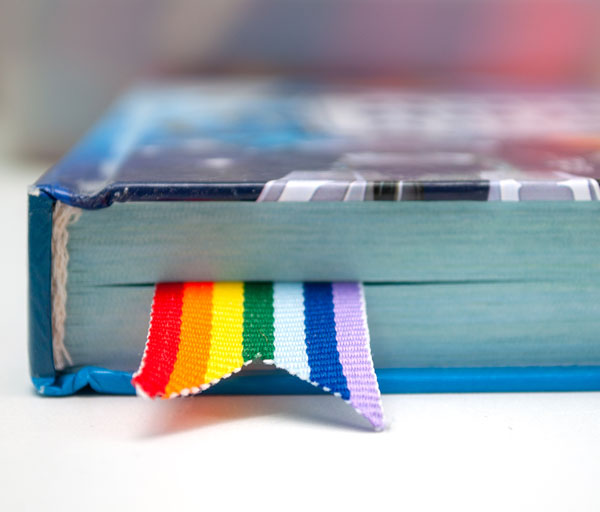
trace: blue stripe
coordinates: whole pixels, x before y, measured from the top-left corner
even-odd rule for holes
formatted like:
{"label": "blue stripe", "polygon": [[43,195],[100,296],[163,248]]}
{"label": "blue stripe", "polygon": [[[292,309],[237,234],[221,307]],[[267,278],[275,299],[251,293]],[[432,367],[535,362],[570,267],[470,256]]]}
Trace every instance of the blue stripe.
{"label": "blue stripe", "polygon": [[337,348],[334,311],[332,285],[328,283],[304,283],[305,329],[306,350],[310,369],[310,380],[328,388],[334,392],[340,393],[341,397],[346,400],[350,399],[350,394],[340,361]]}

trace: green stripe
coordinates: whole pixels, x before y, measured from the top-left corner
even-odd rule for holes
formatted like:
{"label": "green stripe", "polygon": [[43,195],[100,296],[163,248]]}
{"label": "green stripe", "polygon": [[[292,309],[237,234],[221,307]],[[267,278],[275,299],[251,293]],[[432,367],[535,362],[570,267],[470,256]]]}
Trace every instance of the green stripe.
{"label": "green stripe", "polygon": [[259,355],[264,359],[274,359],[274,322],[273,289],[272,283],[244,283],[244,312],[243,335],[243,357],[244,361],[252,360]]}

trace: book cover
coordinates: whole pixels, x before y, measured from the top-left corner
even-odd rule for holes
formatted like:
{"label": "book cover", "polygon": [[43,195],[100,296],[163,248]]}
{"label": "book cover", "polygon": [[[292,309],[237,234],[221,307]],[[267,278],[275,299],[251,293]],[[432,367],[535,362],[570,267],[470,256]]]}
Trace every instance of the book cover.
{"label": "book cover", "polygon": [[[434,204],[425,212],[427,224],[436,224],[436,215],[449,203],[467,212],[469,203],[480,203],[472,218],[494,212],[512,211],[509,203],[536,203],[532,210],[521,210],[521,215],[543,218],[550,211],[561,217],[560,202],[573,223],[597,214],[584,206],[600,199],[600,97],[590,92],[420,92],[390,88],[334,86],[263,81],[145,86],[133,91],[116,104],[106,117],[62,160],[39,179],[30,192],[30,348],[32,375],[37,388],[45,394],[66,394],[87,385],[100,391],[131,393],[131,371],[116,367],[56,363],[56,316],[70,311],[68,303],[56,303],[56,290],[61,287],[56,264],[56,210],[70,207],[77,211],[99,211],[121,203],[213,203],[279,203],[315,203],[425,202]],[[382,391],[470,391],[546,389],[596,389],[600,387],[596,348],[585,343],[577,361],[557,358],[549,362],[496,365],[470,361],[420,365],[415,356],[407,366],[376,367]],[[355,270],[345,270],[344,256],[337,256],[343,269],[310,273],[310,279],[362,279],[376,286],[412,284],[399,272],[384,270],[377,274],[367,252],[362,262],[352,260]],[[279,375],[260,376],[228,382],[231,392],[264,392],[269,378],[279,392],[307,391]],[[545,252],[556,252],[556,259],[568,258],[571,250],[579,255],[574,261],[592,264],[592,255],[585,251],[584,233],[568,247],[564,239],[554,240],[546,234]],[[430,274],[430,283],[471,281],[470,269],[477,268],[475,257],[449,279]],[[216,274],[219,279],[259,280],[272,277],[261,271]],[[583,289],[581,272],[565,275],[555,279],[570,283],[569,298]],[[537,271],[532,265],[517,270],[539,281],[546,278],[542,261]],[[446,250],[444,239],[427,241],[433,252]],[[524,337],[544,336],[529,325],[523,325]],[[402,266],[388,250],[386,268]],[[527,259],[513,246],[506,259]],[[388,243],[384,228],[376,232],[382,244]],[[596,233],[590,233],[588,247],[596,247]],[[423,270],[428,266],[414,258],[411,264]],[[544,309],[541,318],[548,318],[554,302]],[[518,236],[536,238],[534,228]],[[282,272],[274,277],[287,280],[293,274]],[[207,269],[198,278],[216,278]],[[583,320],[594,309],[578,312]],[[432,257],[431,268],[439,267],[439,261]],[[518,274],[519,286],[525,286],[523,275]],[[552,285],[539,294],[554,293]],[[484,247],[476,258],[488,256]],[[324,269],[334,267],[322,259]],[[358,231],[370,229],[367,222]]]}

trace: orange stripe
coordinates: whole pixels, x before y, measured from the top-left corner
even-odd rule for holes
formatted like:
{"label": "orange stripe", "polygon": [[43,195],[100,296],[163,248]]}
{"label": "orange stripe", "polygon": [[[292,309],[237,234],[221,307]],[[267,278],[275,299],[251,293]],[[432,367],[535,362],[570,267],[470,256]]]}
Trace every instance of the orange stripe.
{"label": "orange stripe", "polygon": [[165,391],[165,396],[169,397],[174,393],[179,394],[186,389],[203,385],[210,353],[210,338],[212,325],[213,291],[213,283],[205,282],[196,283],[192,282],[184,285],[181,325],[179,349],[174,367]]}

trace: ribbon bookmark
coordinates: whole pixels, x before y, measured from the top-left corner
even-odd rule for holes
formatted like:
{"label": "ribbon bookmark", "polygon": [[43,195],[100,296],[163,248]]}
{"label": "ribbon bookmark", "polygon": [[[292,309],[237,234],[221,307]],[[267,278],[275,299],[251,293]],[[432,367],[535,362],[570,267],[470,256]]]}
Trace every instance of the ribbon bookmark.
{"label": "ribbon bookmark", "polygon": [[199,393],[236,372],[255,359],[274,365],[347,401],[377,429],[383,428],[383,413],[379,390],[372,361],[362,284],[353,282],[333,283],[188,282],[186,283],[157,283],[152,307],[148,338],[140,366],[132,379],[138,394],[154,398],[168,398]]}

